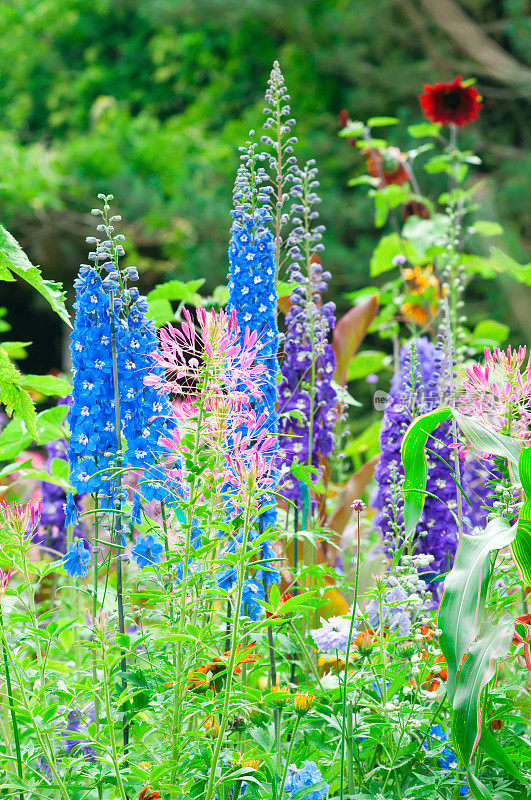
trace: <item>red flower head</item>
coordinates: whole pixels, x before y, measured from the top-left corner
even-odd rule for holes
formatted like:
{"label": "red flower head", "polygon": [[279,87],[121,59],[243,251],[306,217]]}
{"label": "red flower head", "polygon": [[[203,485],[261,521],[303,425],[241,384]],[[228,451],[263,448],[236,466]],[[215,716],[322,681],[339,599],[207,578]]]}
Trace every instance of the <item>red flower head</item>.
{"label": "red flower head", "polygon": [[420,95],[419,100],[425,116],[435,123],[448,124],[452,123],[460,127],[476,119],[482,106],[481,96],[474,87],[462,85],[462,76],[458,75],[452,83],[438,83],[432,86],[425,84],[424,89],[424,94]]}

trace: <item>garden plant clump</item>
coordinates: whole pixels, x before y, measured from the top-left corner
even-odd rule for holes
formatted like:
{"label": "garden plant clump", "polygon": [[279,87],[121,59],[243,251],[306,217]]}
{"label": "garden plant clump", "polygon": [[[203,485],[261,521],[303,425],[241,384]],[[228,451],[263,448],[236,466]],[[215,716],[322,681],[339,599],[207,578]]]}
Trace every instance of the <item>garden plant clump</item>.
{"label": "garden plant clump", "polygon": [[[501,261],[479,255],[478,240],[496,234],[494,223],[479,220],[473,169],[481,159],[460,145],[460,131],[481,113],[481,99],[471,80],[425,86],[419,100],[426,119],[408,129],[412,149],[403,151],[381,135],[398,124],[392,117],[355,121],[342,111],[340,135],[359,152],[360,173],[350,184],[368,187],[382,235],[369,266],[375,284],[351,295],[352,308],[342,317],[326,295],[335,278],[326,257],[326,231],[319,221],[319,175],[316,161],[301,163],[288,89],[276,62],[266,92],[263,132],[252,131],[241,149],[228,230],[228,288],[209,297],[199,294],[201,282],[166,281],[144,298],[136,286],[138,271],[129,262],[116,198],[100,194],[87,260],[76,277],[70,376],[21,375],[5,342],[0,351],[0,394],[7,413],[1,434],[0,605],[1,688],[0,797],[63,800],[304,800],[523,799],[531,794],[531,447],[531,356],[524,347],[503,347],[510,331],[488,319],[472,331],[467,320],[467,288],[477,275],[492,277]],[[67,323],[69,318],[60,289],[31,265],[15,240],[2,228],[2,269],[30,281]],[[374,400],[373,438],[378,438],[378,454],[370,459],[349,431],[360,405],[355,392]],[[362,347],[366,334],[381,338],[384,356]],[[439,180],[436,198],[421,188]],[[387,394],[375,386],[390,377]]]}

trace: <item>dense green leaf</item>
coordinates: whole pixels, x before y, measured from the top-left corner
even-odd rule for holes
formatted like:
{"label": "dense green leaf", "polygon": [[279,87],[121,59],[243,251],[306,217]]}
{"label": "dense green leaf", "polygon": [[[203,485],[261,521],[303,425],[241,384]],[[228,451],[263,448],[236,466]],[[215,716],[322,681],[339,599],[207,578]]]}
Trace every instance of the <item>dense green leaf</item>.
{"label": "dense green leaf", "polygon": [[514,630],[514,620],[508,617],[501,620],[497,625],[485,624],[477,641],[472,643],[459,675],[457,685],[453,699],[452,738],[457,752],[465,765],[469,764],[482,736],[482,726],[480,721],[479,706],[482,690],[494,675],[497,661],[506,656],[510,645]]}
{"label": "dense green leaf", "polygon": [[508,338],[510,331],[509,326],[494,320],[481,320],[475,327],[470,340],[470,345],[478,348],[491,347],[498,347]]}
{"label": "dense green leaf", "polygon": [[170,301],[166,299],[148,299],[148,313],[153,319],[157,327],[159,327],[167,322],[174,321],[175,317]]}
{"label": "dense green leaf", "polygon": [[486,237],[499,236],[503,234],[503,230],[502,226],[498,223],[492,221],[484,220],[478,220],[474,222],[473,227],[474,232]]}
{"label": "dense green leaf", "polygon": [[69,410],[67,406],[56,406],[41,412],[37,416],[37,439],[39,444],[43,445],[60,438],[65,438],[65,431],[62,425],[67,415]]}
{"label": "dense green leaf", "polygon": [[406,221],[403,228],[402,235],[411,242],[417,252],[421,255],[434,246],[442,247],[446,242],[448,236],[450,221],[446,215],[436,214],[428,221],[414,215],[409,217]]}
{"label": "dense green leaf", "polygon": [[165,299],[171,301],[183,301],[188,303],[199,304],[200,298],[197,294],[198,290],[205,284],[205,279],[197,279],[185,282],[175,279],[173,279],[157,286],[147,295],[148,301]]}
{"label": "dense green leaf", "polygon": [[440,131],[441,125],[437,123],[425,122],[408,126],[408,133],[414,138],[434,137],[438,135]]}
{"label": "dense green leaf", "polygon": [[394,256],[401,254],[405,255],[407,259],[413,263],[417,263],[418,259],[418,254],[414,247],[410,242],[401,240],[397,233],[392,233],[381,238],[373,254],[370,264],[370,273],[373,278],[383,273],[394,269],[392,262]]}
{"label": "dense green leaf", "polygon": [[369,127],[379,127],[391,125],[396,125],[399,121],[396,117],[384,116],[379,117],[373,117],[369,118],[367,123]]}
{"label": "dense green leaf", "polygon": [[6,352],[10,358],[14,359],[19,360],[26,358],[27,356],[26,348],[32,344],[31,342],[13,341],[4,341],[1,345]]}
{"label": "dense green leaf", "polygon": [[442,632],[439,638],[439,643],[448,667],[447,689],[448,697],[452,702],[456,689],[458,671],[463,657],[475,638],[482,624],[487,592],[491,571],[490,554],[509,545],[516,534],[516,525],[511,526],[505,519],[498,517],[487,524],[484,533],[477,535],[464,534],[459,544],[452,569],[445,580],[443,597],[441,601],[439,613],[439,626]]}
{"label": "dense green leaf", "polygon": [[35,406],[29,394],[22,386],[22,376],[16,367],[10,360],[4,349],[0,346],[0,401],[5,407],[8,414],[13,415],[23,421],[29,434],[36,436],[36,426]]}
{"label": "dense green leaf", "polygon": [[349,365],[347,372],[347,382],[361,379],[372,373],[376,373],[384,369],[387,355],[381,351],[366,350],[354,356]]}
{"label": "dense green leaf", "polygon": [[64,397],[70,394],[72,390],[71,384],[66,380],[50,375],[24,375],[22,379],[21,384],[24,388],[36,391],[43,395]]}
{"label": "dense green leaf", "polygon": [[34,438],[29,432],[23,420],[19,419],[12,419],[0,433],[0,461],[12,461],[21,451],[30,446]]}
{"label": "dense green leaf", "polygon": [[462,433],[475,450],[481,453],[487,453],[505,458],[509,461],[516,477],[518,475],[518,463],[522,444],[521,440],[499,433],[470,416],[465,415],[454,409],[453,414]]}
{"label": "dense green leaf", "polygon": [[29,283],[46,299],[56,313],[70,326],[70,318],[64,303],[64,293],[60,283],[43,279],[40,269],[33,266],[16,240],[4,227],[0,225],[0,268],[12,272]]}

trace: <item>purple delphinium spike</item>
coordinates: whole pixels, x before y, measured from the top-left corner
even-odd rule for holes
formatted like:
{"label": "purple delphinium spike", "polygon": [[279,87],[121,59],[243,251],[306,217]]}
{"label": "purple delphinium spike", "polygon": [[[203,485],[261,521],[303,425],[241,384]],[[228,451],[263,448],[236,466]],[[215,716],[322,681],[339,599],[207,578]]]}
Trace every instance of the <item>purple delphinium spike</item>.
{"label": "purple delphinium spike", "polygon": [[302,501],[299,483],[291,476],[291,468],[295,461],[318,468],[322,457],[330,454],[333,448],[333,432],[337,419],[337,395],[332,382],[335,369],[335,355],[328,338],[335,325],[335,303],[322,303],[322,295],[327,289],[331,274],[323,270],[318,253],[324,248],[321,243],[323,226],[313,224],[319,215],[314,206],[320,201],[315,191],[318,186],[317,170],[312,159],[303,170],[293,167],[295,179],[292,191],[295,227],[289,239],[291,260],[290,281],[297,284],[290,297],[292,305],[286,316],[286,333],[279,391],[279,437],[279,461],[285,477],[282,492],[285,497],[301,505]]}
{"label": "purple delphinium spike", "polygon": [[[443,378],[444,356],[442,350],[424,338],[412,340],[402,349],[398,373],[394,376],[384,414],[380,436],[381,457],[375,469],[376,489],[372,504],[377,510],[375,522],[382,532],[386,550],[391,555],[403,541],[403,498],[401,490],[404,474],[401,456],[401,445],[406,430],[416,416],[433,410],[439,406],[444,392]],[[439,574],[447,572],[452,564],[458,542],[457,505],[457,489],[448,464],[453,468],[455,452],[451,423],[443,422],[428,439],[426,451],[428,467],[427,492],[423,510],[414,538],[415,552],[434,555],[430,570]],[[490,490],[480,474],[473,491],[466,491],[471,501],[462,500],[463,521],[465,532],[485,522],[485,502]],[[472,479],[473,464],[462,470],[462,483]]]}

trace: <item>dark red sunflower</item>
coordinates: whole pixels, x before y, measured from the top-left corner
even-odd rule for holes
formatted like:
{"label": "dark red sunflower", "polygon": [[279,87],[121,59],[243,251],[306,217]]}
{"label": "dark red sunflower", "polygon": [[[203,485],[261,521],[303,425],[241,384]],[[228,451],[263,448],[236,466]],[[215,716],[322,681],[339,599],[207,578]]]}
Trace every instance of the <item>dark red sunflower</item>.
{"label": "dark red sunflower", "polygon": [[476,119],[482,106],[481,96],[473,86],[463,85],[462,76],[458,75],[452,83],[438,83],[432,86],[427,84],[424,87],[424,93],[418,97],[425,116],[434,123],[448,124],[452,123],[460,127]]}

